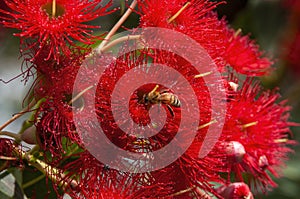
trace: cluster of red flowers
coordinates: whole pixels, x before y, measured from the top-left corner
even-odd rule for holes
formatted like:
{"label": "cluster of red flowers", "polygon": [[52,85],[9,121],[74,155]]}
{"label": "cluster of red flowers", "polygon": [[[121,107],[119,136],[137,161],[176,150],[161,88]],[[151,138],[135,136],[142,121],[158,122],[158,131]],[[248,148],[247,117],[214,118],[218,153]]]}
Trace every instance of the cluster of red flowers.
{"label": "cluster of red flowers", "polygon": [[[218,4],[205,0],[137,0],[137,12],[140,16],[139,28],[153,27],[166,28],[183,33],[198,42],[208,53],[222,74],[222,82],[226,88],[227,106],[224,127],[218,142],[205,157],[199,159],[198,154],[211,121],[211,103],[207,86],[202,78],[195,78],[197,71],[191,64],[181,57],[167,52],[155,49],[145,49],[128,53],[118,58],[106,68],[98,83],[96,95],[86,90],[85,95],[93,98],[99,123],[106,136],[119,148],[136,153],[145,152],[150,153],[167,145],[177,133],[181,119],[181,107],[168,107],[165,103],[161,106],[166,109],[167,117],[166,123],[157,135],[142,140],[138,137],[123,131],[114,120],[111,97],[116,84],[121,77],[133,68],[147,63],[164,64],[179,72],[190,84],[196,94],[201,116],[196,136],[190,147],[175,161],[164,168],[139,174],[119,171],[100,162],[88,152],[80,136],[81,132],[75,127],[73,120],[73,111],[79,111],[84,105],[84,97],[80,95],[82,102],[81,107],[76,106],[72,98],[73,88],[77,73],[86,56],[90,56],[93,42],[102,38],[92,34],[92,29],[100,28],[86,23],[110,13],[111,2],[105,4],[100,0],[52,0],[4,0],[10,10],[0,10],[0,17],[4,26],[20,30],[15,35],[21,38],[21,53],[28,66],[28,71],[34,71],[36,75],[30,100],[36,103],[32,125],[25,133],[28,140],[37,145],[44,154],[39,157],[47,164],[57,169],[55,174],[50,172],[49,177],[54,180],[54,188],[75,198],[208,198],[214,196],[221,198],[252,198],[257,189],[264,191],[276,186],[270,175],[279,177],[288,153],[292,151],[288,145],[295,143],[289,139],[291,133],[289,127],[294,124],[288,121],[290,108],[285,101],[278,102],[279,96],[276,91],[264,91],[252,77],[266,75],[271,69],[272,62],[260,51],[258,45],[247,36],[242,36],[242,32],[233,30],[224,19],[219,20],[214,10]],[[145,127],[152,125],[149,113],[152,104],[143,102],[143,96],[153,90],[156,84],[149,84],[137,89],[131,96],[129,106],[131,118],[123,118],[125,124],[130,119]],[[11,152],[1,146],[15,147],[11,141],[0,138],[0,155],[11,157]],[[95,71],[90,67],[90,77],[78,88],[78,93],[86,89],[89,81],[95,81],[93,75]],[[82,120],[87,129],[93,130],[93,125],[89,123],[89,114]],[[183,129],[186,136],[190,135],[190,129]],[[159,90],[168,89],[161,85]],[[61,192],[57,191],[58,197],[62,197]]]}

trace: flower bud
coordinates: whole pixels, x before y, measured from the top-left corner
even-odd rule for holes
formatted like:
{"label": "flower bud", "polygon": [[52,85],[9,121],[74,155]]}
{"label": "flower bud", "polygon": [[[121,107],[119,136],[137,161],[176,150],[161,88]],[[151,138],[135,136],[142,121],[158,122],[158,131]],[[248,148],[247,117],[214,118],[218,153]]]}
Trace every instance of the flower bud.
{"label": "flower bud", "polygon": [[226,154],[228,155],[228,159],[231,163],[232,162],[238,163],[242,161],[244,156],[246,152],[244,146],[239,142],[235,141],[231,141],[225,144],[225,148]]}
{"label": "flower bud", "polygon": [[269,163],[267,157],[264,155],[263,155],[259,157],[259,163],[258,163],[260,168],[263,170],[265,170],[269,165]]}
{"label": "flower bud", "polygon": [[224,185],[220,187],[216,190],[220,195],[224,197],[224,199],[241,199],[239,198],[248,199],[254,199],[253,195],[248,186],[248,185],[242,182],[237,182],[227,185],[229,186]]}
{"label": "flower bud", "polygon": [[231,90],[235,92],[236,92],[239,86],[237,83],[232,82],[228,82],[229,85]]}
{"label": "flower bud", "polygon": [[29,144],[37,144],[36,133],[36,128],[34,125],[28,128],[22,133],[21,137],[22,141],[23,141]]}

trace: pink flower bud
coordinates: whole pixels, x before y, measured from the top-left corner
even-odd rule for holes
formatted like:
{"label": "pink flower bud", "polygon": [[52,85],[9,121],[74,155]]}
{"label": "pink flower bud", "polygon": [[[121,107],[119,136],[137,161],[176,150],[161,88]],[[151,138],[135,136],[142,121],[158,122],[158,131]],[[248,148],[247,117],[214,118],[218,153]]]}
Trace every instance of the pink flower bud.
{"label": "pink flower bud", "polygon": [[243,158],[246,153],[244,146],[239,142],[235,141],[231,141],[231,142],[226,143],[226,148],[225,146],[226,153],[228,156],[228,160],[231,162],[235,162],[237,163],[242,162]]}
{"label": "pink flower bud", "polygon": [[246,184],[242,182],[234,182],[236,183],[232,183],[227,186],[225,186],[225,185],[218,188],[217,191],[220,195],[224,197],[224,199],[254,199],[254,198],[247,184]]}
{"label": "pink flower bud", "polygon": [[37,144],[36,133],[36,127],[34,126],[30,126],[32,127],[27,128],[23,133],[21,136],[22,141],[23,141],[29,144]]}

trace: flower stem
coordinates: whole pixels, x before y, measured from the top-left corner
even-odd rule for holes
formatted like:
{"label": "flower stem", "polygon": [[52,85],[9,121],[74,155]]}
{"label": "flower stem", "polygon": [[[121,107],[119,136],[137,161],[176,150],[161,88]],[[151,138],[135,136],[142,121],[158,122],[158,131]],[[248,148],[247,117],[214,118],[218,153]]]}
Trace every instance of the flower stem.
{"label": "flower stem", "polygon": [[[28,162],[28,164],[34,167],[40,171],[46,176],[53,181],[58,183],[59,185],[64,187],[68,185],[70,185],[71,187],[75,187],[79,184],[74,180],[70,179],[67,183],[67,181],[64,181],[65,175],[62,171],[50,165],[49,165],[41,160],[36,158],[32,155],[23,151],[18,148],[15,148],[14,151],[15,152],[17,157],[20,157]],[[27,184],[23,185],[29,186],[32,184],[26,185]]]}
{"label": "flower stem", "polygon": [[24,114],[28,112],[35,104],[35,100],[31,101],[31,103],[21,111],[20,112],[16,114],[1,126],[0,127],[0,131],[2,130],[11,123],[20,117]]}
{"label": "flower stem", "polygon": [[104,52],[116,45],[122,42],[132,40],[137,40],[141,38],[141,35],[130,35],[122,37],[116,39],[112,41],[106,45],[101,49],[101,52]]}
{"label": "flower stem", "polygon": [[39,151],[40,148],[39,145],[35,145],[29,152],[29,154],[33,154],[34,152]]}
{"label": "flower stem", "polygon": [[0,135],[3,135],[8,136],[15,139],[16,142],[20,142],[21,140],[21,135],[19,134],[14,133],[6,131],[0,131]]}
{"label": "flower stem", "polygon": [[102,48],[108,43],[110,39],[116,32],[119,28],[125,21],[129,16],[130,15],[137,4],[137,0],[134,0],[131,4],[127,10],[124,14],[114,26],[106,36],[99,46],[98,46],[96,50],[99,54],[100,53],[102,52]]}
{"label": "flower stem", "polygon": [[180,195],[191,191],[195,189],[196,187],[197,186],[193,186],[188,188],[184,190],[182,190],[180,191],[170,195],[170,197],[172,197]]}
{"label": "flower stem", "polygon": [[12,157],[0,156],[0,160],[16,160],[18,158]]}
{"label": "flower stem", "polygon": [[201,197],[199,198],[206,199],[212,199],[212,197],[210,195],[199,188],[197,187],[195,190],[195,191],[198,195],[199,196]]}
{"label": "flower stem", "polygon": [[25,189],[29,187],[34,184],[35,184],[44,178],[45,178],[45,176],[43,173],[42,175],[36,178],[35,178],[32,180],[24,184],[23,184],[22,188]]}
{"label": "flower stem", "polygon": [[75,97],[71,99],[68,103],[70,105],[77,100],[87,91],[92,88],[94,87],[92,86],[90,86],[86,88],[75,96]]}

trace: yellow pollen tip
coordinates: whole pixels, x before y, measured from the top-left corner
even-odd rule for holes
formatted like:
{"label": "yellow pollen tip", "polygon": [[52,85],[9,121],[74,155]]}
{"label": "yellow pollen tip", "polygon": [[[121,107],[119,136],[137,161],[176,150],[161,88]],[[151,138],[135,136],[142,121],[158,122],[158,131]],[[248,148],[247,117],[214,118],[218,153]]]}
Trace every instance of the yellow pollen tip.
{"label": "yellow pollen tip", "polygon": [[168,19],[168,23],[170,23],[176,19],[191,3],[189,2],[187,2],[181,9],[170,18]]}
{"label": "yellow pollen tip", "polygon": [[217,120],[215,119],[213,120],[212,120],[209,122],[205,124],[199,126],[198,129],[201,129],[206,127],[217,122]]}
{"label": "yellow pollen tip", "polygon": [[53,0],[52,3],[52,17],[54,18],[56,15],[56,0]]}
{"label": "yellow pollen tip", "polygon": [[238,35],[243,31],[239,28],[229,40],[230,42],[234,39],[238,37]]}
{"label": "yellow pollen tip", "polygon": [[254,126],[258,124],[257,120],[256,122],[252,122],[247,124],[245,124],[242,126],[244,129],[249,127]]}
{"label": "yellow pollen tip", "polygon": [[285,143],[289,140],[285,138],[281,139],[277,139],[273,141],[276,143]]}
{"label": "yellow pollen tip", "polygon": [[210,71],[208,72],[199,74],[194,76],[194,78],[198,78],[206,76],[212,74],[212,71]]}
{"label": "yellow pollen tip", "polygon": [[242,31],[242,29],[240,28],[235,32],[234,37],[235,39]]}

